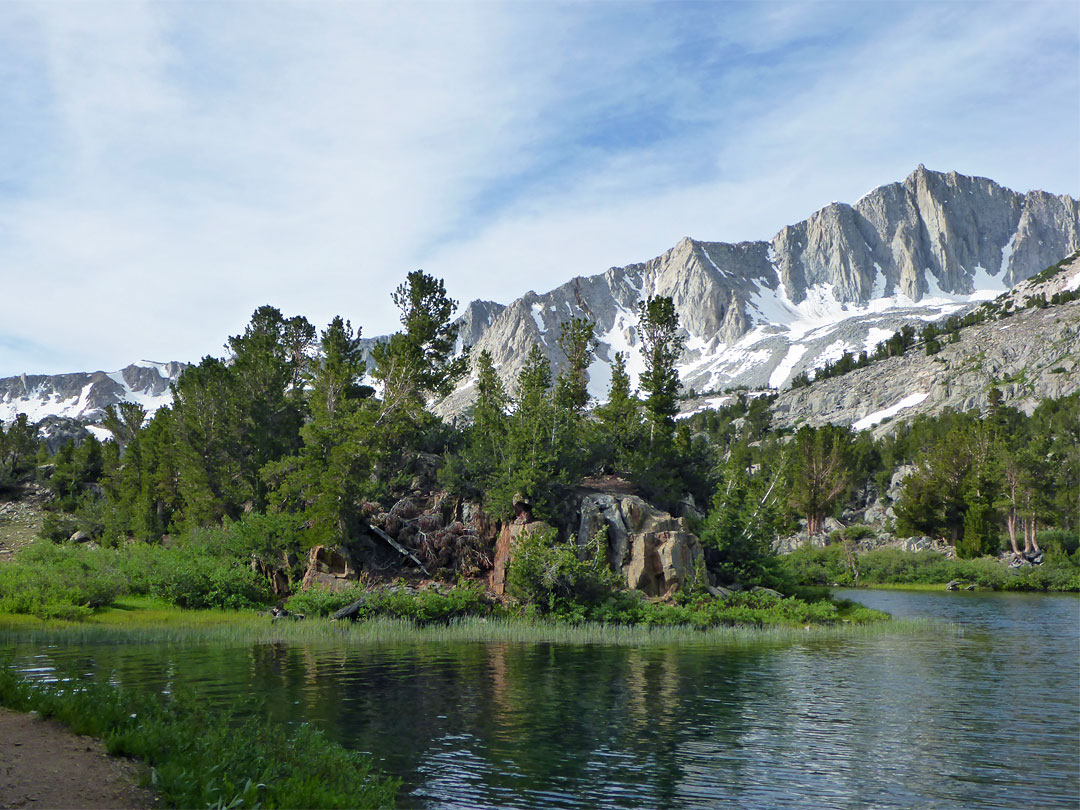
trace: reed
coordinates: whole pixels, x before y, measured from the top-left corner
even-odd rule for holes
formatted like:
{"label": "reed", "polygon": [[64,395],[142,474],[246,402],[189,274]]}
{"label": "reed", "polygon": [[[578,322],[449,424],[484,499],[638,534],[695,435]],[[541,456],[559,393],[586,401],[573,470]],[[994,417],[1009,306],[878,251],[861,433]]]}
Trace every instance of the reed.
{"label": "reed", "polygon": [[927,620],[892,620],[867,623],[841,623],[826,625],[746,627],[737,626],[700,629],[683,625],[659,626],[592,623],[570,624],[537,619],[464,617],[444,624],[418,625],[406,619],[378,618],[350,624],[322,619],[272,621],[269,617],[247,612],[215,611],[187,611],[159,606],[136,607],[129,602],[118,609],[105,610],[87,621],[44,620],[19,616],[0,616],[0,640],[59,643],[258,644],[273,642],[371,644],[490,642],[526,644],[542,643],[584,645],[666,645],[681,644],[740,645],[865,637],[886,634],[912,635],[927,632],[959,632],[950,626]]}

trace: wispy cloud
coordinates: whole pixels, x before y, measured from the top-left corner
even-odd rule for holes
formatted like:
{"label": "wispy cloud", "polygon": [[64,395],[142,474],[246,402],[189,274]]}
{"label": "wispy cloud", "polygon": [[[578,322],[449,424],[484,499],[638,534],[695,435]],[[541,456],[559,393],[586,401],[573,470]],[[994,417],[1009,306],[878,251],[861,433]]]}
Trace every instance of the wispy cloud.
{"label": "wispy cloud", "polygon": [[1079,12],[1074,4],[841,3],[589,4],[165,4],[122,3],[0,4],[0,251],[0,374],[114,368],[139,357],[192,360],[213,352],[264,302],[324,324],[339,312],[374,335],[396,326],[388,292],[416,266],[445,277],[454,296],[502,299],[660,253],[682,236],[733,240],[766,237],[832,199],[853,199],[877,184],[902,178],[918,163],[990,176],[1010,186],[1076,194],[1080,188]]}

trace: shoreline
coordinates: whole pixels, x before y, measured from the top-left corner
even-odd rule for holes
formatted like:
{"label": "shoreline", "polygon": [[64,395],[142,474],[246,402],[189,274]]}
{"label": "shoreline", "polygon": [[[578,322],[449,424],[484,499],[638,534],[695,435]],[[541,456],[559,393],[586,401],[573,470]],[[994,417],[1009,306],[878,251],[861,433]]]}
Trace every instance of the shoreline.
{"label": "shoreline", "polygon": [[106,810],[117,807],[147,809],[156,806],[157,798],[153,791],[141,785],[140,772],[145,766],[136,760],[112,756],[106,752],[104,743],[98,738],[78,734],[57,720],[43,718],[35,711],[20,711],[0,706],[0,736],[5,744],[0,760],[3,782],[0,801],[4,807],[76,807],[91,810]]}
{"label": "shoreline", "polygon": [[490,618],[468,617],[441,624],[418,625],[406,619],[376,618],[361,622],[335,622],[327,619],[277,620],[250,611],[184,610],[139,599],[127,599],[80,622],[15,614],[0,614],[0,641],[45,639],[81,643],[222,643],[239,644],[275,642],[377,644],[400,643],[532,643],[622,645],[718,644],[736,645],[830,639],[886,633],[911,634],[942,626],[931,621],[898,620],[888,617],[865,623],[844,622],[810,625],[721,626],[699,629],[689,625],[658,626],[587,623],[574,624],[519,618]]}

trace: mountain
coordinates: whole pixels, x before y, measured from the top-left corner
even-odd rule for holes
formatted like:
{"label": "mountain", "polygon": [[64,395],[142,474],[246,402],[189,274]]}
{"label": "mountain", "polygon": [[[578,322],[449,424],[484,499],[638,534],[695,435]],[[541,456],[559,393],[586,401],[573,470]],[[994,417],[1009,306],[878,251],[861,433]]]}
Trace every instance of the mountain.
{"label": "mountain", "polygon": [[102,371],[56,375],[23,375],[0,379],[0,421],[11,422],[18,413],[26,413],[33,423],[50,417],[87,423],[99,422],[107,406],[124,401],[136,402],[151,412],[171,402],[170,385],[177,380],[185,364],[176,362],[160,363],[148,361],[139,361],[115,372]]}
{"label": "mountain", "polygon": [[[872,190],[853,205],[833,203],[766,241],[733,244],[685,239],[654,260],[577,278],[542,295],[531,291],[504,308],[489,305],[483,316],[491,324],[483,330],[474,314],[469,322],[475,351],[486,350],[511,388],[531,343],[539,343],[558,369],[565,359],[557,345],[560,323],[572,317],[591,317],[600,342],[590,374],[590,391],[599,398],[605,394],[615,351],[626,351],[631,375],[643,370],[637,350],[637,304],[649,296],[672,296],[688,340],[679,367],[684,387],[701,392],[738,386],[783,388],[795,374],[821,367],[845,353],[870,350],[905,324],[919,323],[962,312],[1028,278],[1080,248],[1080,213],[1076,199],[1035,191],[1017,193],[984,178],[938,173],[920,166],[907,179]],[[472,380],[436,407],[444,416],[462,412],[472,399]]]}
{"label": "mountain", "polygon": [[[650,296],[672,296],[688,341],[678,367],[685,389],[713,393],[734,387],[785,389],[796,374],[817,369],[849,352],[868,351],[908,323],[916,325],[966,311],[1008,290],[1080,248],[1080,213],[1076,199],[1035,191],[1017,193],[985,178],[935,172],[920,166],[907,179],[871,190],[853,205],[833,203],[764,241],[728,243],[684,239],[659,257],[587,277],[578,277],[544,294],[531,291],[508,305],[479,300],[468,303],[459,319],[459,345],[487,351],[511,390],[531,345],[538,342],[558,371],[566,360],[557,345],[561,322],[583,316],[594,321],[599,344],[590,372],[590,392],[599,399],[606,395],[614,353],[625,351],[632,377],[644,370],[638,351],[637,305]],[[152,410],[169,401],[169,384],[176,379],[184,364],[139,362],[117,372],[0,378],[0,420],[9,421],[21,410],[36,421],[48,416],[96,422],[107,405],[128,398]],[[447,418],[463,413],[473,398],[474,380],[468,380],[434,409]],[[893,389],[880,380],[866,401],[889,409]],[[1035,328],[1035,315],[1010,327]],[[364,339],[366,348],[384,338]],[[841,418],[861,419],[853,410]]]}

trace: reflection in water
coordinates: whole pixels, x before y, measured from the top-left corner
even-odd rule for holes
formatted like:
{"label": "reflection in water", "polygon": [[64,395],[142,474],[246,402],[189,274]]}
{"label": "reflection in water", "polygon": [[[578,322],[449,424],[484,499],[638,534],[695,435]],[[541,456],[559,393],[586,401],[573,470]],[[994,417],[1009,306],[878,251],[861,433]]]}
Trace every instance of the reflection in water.
{"label": "reflection in water", "polygon": [[885,636],[774,647],[621,647],[491,644],[173,646],[155,645],[62,647],[22,644],[16,635],[0,641],[32,677],[99,677],[158,691],[187,690],[214,707],[254,696],[263,702],[249,706],[287,723],[310,721],[347,746],[376,755],[383,768],[405,778],[404,805],[439,807],[859,807],[908,808],[1077,807],[1080,794],[1075,754],[1080,736],[1080,626],[1077,600],[1071,597],[860,592],[856,598],[900,615],[932,615],[964,625],[965,635]]}

